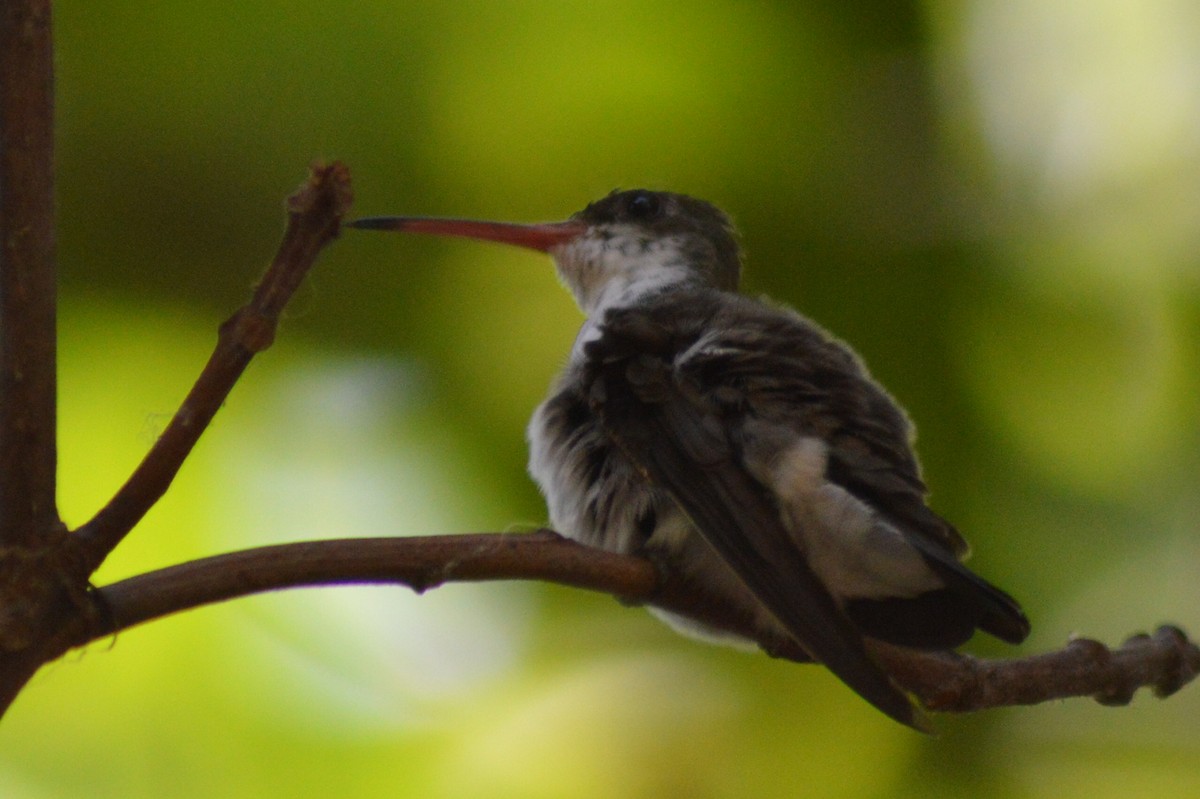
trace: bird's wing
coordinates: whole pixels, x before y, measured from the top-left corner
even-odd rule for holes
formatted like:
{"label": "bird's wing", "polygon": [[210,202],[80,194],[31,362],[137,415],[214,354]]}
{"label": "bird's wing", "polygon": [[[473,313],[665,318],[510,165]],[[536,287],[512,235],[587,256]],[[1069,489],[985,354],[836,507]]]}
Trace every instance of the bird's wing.
{"label": "bird's wing", "polygon": [[709,329],[721,331],[696,345],[681,368],[694,380],[735,388],[761,419],[819,439],[829,448],[826,476],[929,547],[943,551],[953,561],[966,556],[969,547],[954,527],[926,507],[927,489],[911,446],[912,426],[899,406],[870,376],[854,353],[813,323],[789,311],[770,307],[746,298],[727,295],[716,305]]}
{"label": "bird's wing", "polygon": [[861,500],[903,534],[957,597],[944,608],[964,622],[973,615],[971,625],[958,634],[968,636],[975,625],[1010,643],[1020,643],[1029,632],[1029,622],[1014,599],[961,565],[969,547],[954,527],[924,504],[927,491],[911,446],[912,428],[903,412],[849,349],[797,314],[731,295],[724,295],[716,303],[707,330],[677,364],[679,379],[689,384],[710,386],[710,391],[724,392],[754,411],[757,418],[804,436],[815,436],[828,447],[825,478]]}
{"label": "bird's wing", "polygon": [[738,426],[738,399],[736,387],[725,397],[693,382],[704,376],[677,368],[684,351],[696,339],[671,316],[634,309],[615,311],[606,318],[603,335],[586,347],[589,396],[608,434],[650,481],[669,493],[699,531],[756,596],[797,639],[801,645],[855,691],[893,719],[923,730],[923,716],[865,651],[861,635],[811,569],[784,526],[778,508],[766,487],[748,471],[732,429]]}

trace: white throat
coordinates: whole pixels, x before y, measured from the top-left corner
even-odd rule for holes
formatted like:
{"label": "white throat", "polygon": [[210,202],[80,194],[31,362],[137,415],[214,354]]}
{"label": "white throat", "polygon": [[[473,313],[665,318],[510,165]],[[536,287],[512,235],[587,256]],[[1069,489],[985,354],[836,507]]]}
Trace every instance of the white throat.
{"label": "white throat", "polygon": [[622,227],[599,233],[592,233],[582,236],[553,253],[560,277],[571,291],[589,320],[600,320],[609,309],[634,304],[644,297],[670,286],[688,282],[696,277],[680,251],[680,241],[675,237],[649,238],[630,227]]}

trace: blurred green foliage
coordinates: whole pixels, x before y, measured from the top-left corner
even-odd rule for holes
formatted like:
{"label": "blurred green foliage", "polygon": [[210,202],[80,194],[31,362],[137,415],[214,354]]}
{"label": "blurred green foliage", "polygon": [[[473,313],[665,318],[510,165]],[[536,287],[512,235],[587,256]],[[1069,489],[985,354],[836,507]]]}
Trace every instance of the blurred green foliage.
{"label": "blurred green foliage", "polygon": [[[314,157],[343,157],[354,171],[358,213],[452,214],[525,220],[560,218],[614,187],[672,188],[716,200],[740,222],[748,255],[747,290],[794,304],[854,344],[915,418],[934,505],[960,525],[977,548],[976,568],[1024,600],[1036,630],[1025,651],[1059,646],[1073,631],[1110,641],[1168,619],[1200,631],[1200,379],[1200,10],[1184,0],[1121,3],[937,0],[920,3],[615,2],[87,3],[57,2],[61,240],[61,508],[72,525],[86,520],[129,472],[198,373],[219,321],[241,302],[281,230],[281,201]],[[336,589],[253,598],[146,626],[45,669],[0,725],[0,794],[6,797],[262,796],[585,797],[734,796],[1193,796],[1200,793],[1200,702],[1195,687],[1163,704],[1143,697],[1119,711],[1082,701],[939,720],[941,738],[923,739],[879,716],[822,671],[691,643],[605,598],[536,585],[449,586],[419,598],[397,589]],[[278,345],[252,367],[168,495],[98,576],[100,582],[221,550],[296,538],[513,529],[542,522],[545,510],[524,473],[523,423],[564,357],[580,317],[542,258],[485,246],[348,233],[324,257],[292,309]]]}

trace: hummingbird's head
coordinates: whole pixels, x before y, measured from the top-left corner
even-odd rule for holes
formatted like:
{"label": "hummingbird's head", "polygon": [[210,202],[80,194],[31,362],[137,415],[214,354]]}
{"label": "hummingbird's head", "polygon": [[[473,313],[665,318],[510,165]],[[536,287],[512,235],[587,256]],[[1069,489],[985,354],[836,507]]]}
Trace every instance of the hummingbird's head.
{"label": "hummingbird's head", "polygon": [[551,250],[561,276],[585,312],[591,315],[613,305],[627,304],[643,294],[673,285],[688,284],[736,292],[740,273],[740,250],[732,223],[724,213],[710,203],[680,194],[639,189],[614,192],[573,215],[570,221],[583,224],[583,232]]}
{"label": "hummingbird's head", "polygon": [[713,204],[684,195],[640,189],[614,192],[582,209],[565,222],[527,225],[455,219],[404,217],[381,217],[361,219],[348,223],[349,227],[412,232],[480,239],[518,245],[545,252],[553,257],[560,275],[586,314],[594,316],[611,307],[630,304],[642,296],[671,286],[688,285],[736,292],[740,274],[740,250],[731,220]]}

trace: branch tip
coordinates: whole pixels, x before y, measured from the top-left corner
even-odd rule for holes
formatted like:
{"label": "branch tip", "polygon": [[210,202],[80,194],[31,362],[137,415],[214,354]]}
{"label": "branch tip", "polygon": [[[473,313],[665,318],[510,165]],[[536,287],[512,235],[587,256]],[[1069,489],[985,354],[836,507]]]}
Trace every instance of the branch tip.
{"label": "branch tip", "polygon": [[310,165],[310,172],[307,180],[288,197],[286,203],[288,213],[294,215],[317,214],[336,217],[339,221],[348,211],[353,201],[353,196],[349,168],[341,161],[335,160],[327,164],[318,160]]}

